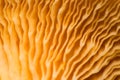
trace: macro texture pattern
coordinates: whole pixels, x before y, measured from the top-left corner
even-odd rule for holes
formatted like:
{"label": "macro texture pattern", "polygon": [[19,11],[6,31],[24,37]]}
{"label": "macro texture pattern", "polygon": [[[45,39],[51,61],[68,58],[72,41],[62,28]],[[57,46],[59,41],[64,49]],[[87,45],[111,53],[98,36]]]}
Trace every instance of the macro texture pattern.
{"label": "macro texture pattern", "polygon": [[0,0],[0,80],[120,80],[120,0]]}

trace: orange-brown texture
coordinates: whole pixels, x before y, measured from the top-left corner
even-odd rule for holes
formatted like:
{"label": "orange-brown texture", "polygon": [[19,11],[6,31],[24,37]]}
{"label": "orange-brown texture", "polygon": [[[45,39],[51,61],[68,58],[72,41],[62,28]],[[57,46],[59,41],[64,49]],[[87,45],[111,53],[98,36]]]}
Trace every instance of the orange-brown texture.
{"label": "orange-brown texture", "polygon": [[0,0],[0,80],[120,80],[120,0]]}

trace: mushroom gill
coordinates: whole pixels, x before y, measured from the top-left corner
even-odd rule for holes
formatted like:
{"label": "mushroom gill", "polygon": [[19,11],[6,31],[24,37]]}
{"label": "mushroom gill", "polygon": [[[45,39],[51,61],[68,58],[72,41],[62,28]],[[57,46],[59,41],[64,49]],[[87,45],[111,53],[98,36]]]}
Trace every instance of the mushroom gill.
{"label": "mushroom gill", "polygon": [[0,80],[120,80],[120,0],[0,0]]}

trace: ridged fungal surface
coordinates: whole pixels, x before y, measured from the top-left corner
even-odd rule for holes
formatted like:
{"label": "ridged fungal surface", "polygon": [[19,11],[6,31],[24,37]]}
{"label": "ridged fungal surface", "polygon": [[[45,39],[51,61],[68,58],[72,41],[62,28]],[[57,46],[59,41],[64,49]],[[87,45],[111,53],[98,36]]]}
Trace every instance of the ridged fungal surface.
{"label": "ridged fungal surface", "polygon": [[120,0],[0,0],[0,80],[120,80]]}

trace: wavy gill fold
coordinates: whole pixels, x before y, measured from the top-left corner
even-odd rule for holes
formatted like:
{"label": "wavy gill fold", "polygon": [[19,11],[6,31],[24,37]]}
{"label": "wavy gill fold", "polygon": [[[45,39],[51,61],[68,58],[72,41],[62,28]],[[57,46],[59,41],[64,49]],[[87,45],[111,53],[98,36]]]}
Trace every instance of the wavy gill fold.
{"label": "wavy gill fold", "polygon": [[120,80],[120,0],[0,0],[0,80]]}

